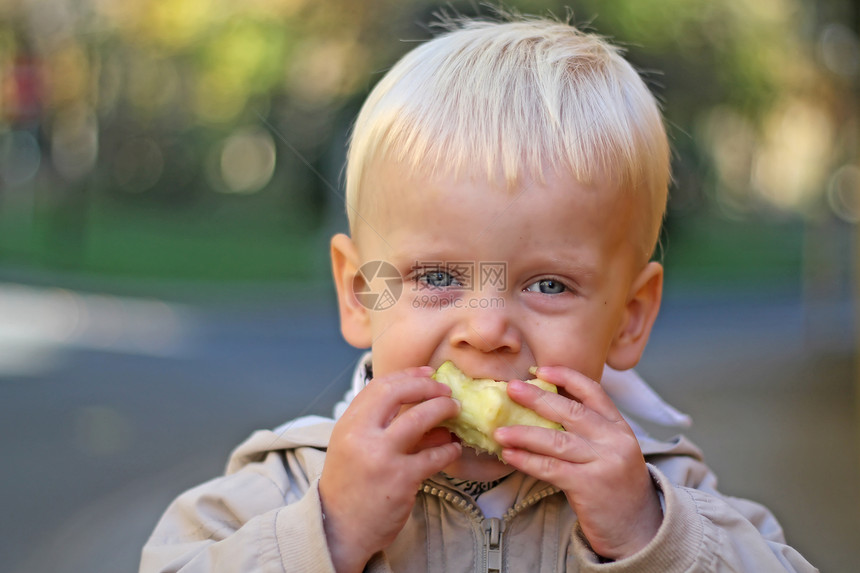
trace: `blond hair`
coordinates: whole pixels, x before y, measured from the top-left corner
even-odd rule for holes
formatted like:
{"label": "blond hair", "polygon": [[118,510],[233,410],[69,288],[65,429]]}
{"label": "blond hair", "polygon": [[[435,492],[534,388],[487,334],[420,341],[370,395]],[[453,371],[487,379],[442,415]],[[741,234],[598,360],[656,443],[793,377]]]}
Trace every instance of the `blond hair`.
{"label": "blond hair", "polygon": [[642,226],[647,236],[649,254],[655,245],[665,207],[670,174],[669,145],[657,102],[633,67],[622,57],[620,50],[595,34],[585,33],[567,23],[537,18],[520,18],[507,22],[459,20],[447,32],[415,48],[395,64],[370,93],[356,121],[351,138],[346,171],[346,200],[351,229],[355,229],[358,205],[365,205],[360,196],[365,171],[375,158],[391,158],[428,175],[441,171],[479,173],[494,179],[500,175],[511,185],[525,175],[539,178],[546,167],[567,171],[586,185],[601,176],[642,198],[646,214]]}

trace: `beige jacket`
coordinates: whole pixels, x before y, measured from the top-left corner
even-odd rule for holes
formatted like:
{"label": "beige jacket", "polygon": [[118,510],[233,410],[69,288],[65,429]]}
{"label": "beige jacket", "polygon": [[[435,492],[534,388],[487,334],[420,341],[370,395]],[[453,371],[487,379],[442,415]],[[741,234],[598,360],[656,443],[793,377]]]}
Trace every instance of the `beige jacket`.
{"label": "beige jacket", "polygon": [[[748,501],[723,496],[715,491],[715,478],[701,460],[699,451],[682,437],[665,443],[642,435],[639,440],[664,504],[664,521],[655,539],[640,553],[615,563],[602,563],[577,533],[576,518],[563,495],[551,485],[532,479],[524,480],[514,505],[501,519],[485,519],[471,498],[452,489],[444,479],[428,479],[419,492],[409,521],[392,545],[372,559],[365,570],[373,572],[403,571],[414,572],[558,571],[583,572],[732,572],[818,571],[784,542],[781,528],[766,508]],[[317,484],[334,420],[306,416],[273,431],[258,431],[234,451],[225,475],[185,492],[168,508],[142,552],[141,573],[161,571],[205,572],[333,572],[326,544]]]}

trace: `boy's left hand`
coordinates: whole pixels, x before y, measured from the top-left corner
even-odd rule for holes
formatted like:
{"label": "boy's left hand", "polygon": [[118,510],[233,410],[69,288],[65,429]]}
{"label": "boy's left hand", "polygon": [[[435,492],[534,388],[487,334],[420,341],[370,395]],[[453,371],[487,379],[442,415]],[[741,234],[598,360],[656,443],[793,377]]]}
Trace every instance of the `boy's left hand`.
{"label": "boy's left hand", "polygon": [[662,512],[658,496],[635,435],[609,397],[598,383],[577,372],[565,367],[543,367],[538,370],[538,377],[555,385],[570,398],[545,391],[517,380],[508,383],[508,393],[513,400],[564,426],[567,432],[528,426],[513,426],[498,429],[494,436],[503,447],[502,457],[507,463],[528,474],[553,484],[562,489],[578,518],[583,532],[595,553],[605,558],[616,560],[629,556],[640,550],[653,539],[662,521]]}

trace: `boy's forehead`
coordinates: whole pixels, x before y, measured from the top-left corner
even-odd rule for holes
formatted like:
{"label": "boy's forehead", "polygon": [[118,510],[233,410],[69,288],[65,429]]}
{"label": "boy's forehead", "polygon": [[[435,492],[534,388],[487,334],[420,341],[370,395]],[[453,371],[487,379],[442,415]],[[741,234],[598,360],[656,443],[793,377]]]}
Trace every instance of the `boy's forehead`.
{"label": "boy's forehead", "polygon": [[[410,192],[441,190],[454,186],[467,193],[470,188],[485,190],[491,189],[502,194],[518,194],[530,189],[543,187],[548,184],[554,187],[567,187],[572,191],[577,189],[592,188],[607,196],[621,193],[621,186],[606,175],[598,171],[592,179],[582,180],[566,169],[558,168],[549,161],[530,167],[524,166],[512,177],[506,177],[501,165],[494,166],[474,165],[459,169],[442,164],[426,162],[415,164],[389,157],[380,157],[372,160],[365,172],[360,196],[375,196],[373,203],[396,204],[400,201],[408,199]],[[393,195],[381,197],[387,193]]]}
{"label": "boy's forehead", "polygon": [[[470,194],[476,194],[479,188],[483,194],[489,190],[503,197],[511,198],[531,184],[533,177],[520,177],[516,180],[508,181],[498,172],[494,173],[473,167],[468,170],[457,171],[447,166],[427,163],[412,164],[389,157],[380,157],[371,161],[365,171],[358,202],[358,219],[368,223],[372,221],[392,222],[398,212],[415,206],[418,202],[437,213],[462,209],[463,201],[452,202],[451,189],[456,188],[459,199],[466,200]],[[427,216],[433,213],[424,211]]]}
{"label": "boy's forehead", "polygon": [[[623,242],[635,249],[638,264],[646,264],[654,249],[652,207],[648,195],[625,187],[605,176],[589,182],[581,182],[570,172],[547,163],[542,171],[533,173],[524,170],[517,181],[506,181],[499,172],[491,173],[477,166],[458,174],[451,169],[426,163],[414,166],[389,156],[372,159],[365,171],[353,224],[352,233],[360,248],[376,244],[389,251],[394,231],[403,231],[403,225],[458,225],[479,228],[484,235],[492,236],[494,232],[508,233],[502,222],[507,216],[519,220],[533,201],[539,201],[547,207],[547,216],[566,219],[564,228],[603,221],[592,228],[595,234],[606,235],[607,240]],[[577,196],[588,200],[583,203],[570,203],[564,199]],[[532,232],[545,235],[538,224]],[[469,200],[474,197],[486,198],[487,202]]]}
{"label": "boy's forehead", "polygon": [[[631,219],[644,210],[632,208],[630,196],[608,178],[585,182],[579,181],[570,172],[547,166],[539,173],[525,173],[515,181],[507,181],[501,175],[477,168],[458,173],[446,168],[428,165],[413,166],[390,158],[380,158],[371,162],[366,171],[359,200],[355,231],[366,230],[378,235],[397,228],[415,215],[429,224],[443,224],[449,221],[472,226],[479,225],[486,233],[505,232],[504,228],[487,224],[488,220],[532,214],[537,211],[523,208],[537,202],[545,207],[547,216],[569,217],[571,223],[583,216],[598,219],[609,218],[633,230],[636,226]],[[577,202],[570,203],[567,198],[577,198]]]}

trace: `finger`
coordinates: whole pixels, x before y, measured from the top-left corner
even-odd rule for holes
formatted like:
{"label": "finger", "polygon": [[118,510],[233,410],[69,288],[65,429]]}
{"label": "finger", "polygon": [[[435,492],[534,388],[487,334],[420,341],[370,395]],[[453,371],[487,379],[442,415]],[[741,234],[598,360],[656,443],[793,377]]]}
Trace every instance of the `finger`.
{"label": "finger", "polygon": [[414,453],[420,450],[453,442],[454,440],[453,434],[446,428],[437,426],[437,427],[432,428],[427,432],[421,438],[410,453]]}
{"label": "finger", "polygon": [[532,426],[511,426],[497,429],[493,437],[505,448],[527,451],[531,453],[554,458],[567,462],[580,464],[590,462],[600,458],[600,454],[596,451],[591,443],[576,433]]}
{"label": "finger", "polygon": [[459,458],[462,452],[462,445],[456,442],[451,442],[438,446],[424,449],[410,456],[409,462],[410,468],[419,479],[422,480],[442,470],[451,464]]}
{"label": "finger", "polygon": [[546,419],[560,423],[569,431],[577,431],[590,435],[600,432],[605,427],[606,419],[580,402],[552,392],[545,391],[533,385],[517,380],[513,380],[508,383],[507,390],[509,396],[516,402],[534,411]]}
{"label": "finger", "polygon": [[449,387],[425,376],[422,369],[401,372],[373,380],[359,393],[353,401],[354,405],[353,412],[373,424],[380,426],[387,426],[394,418],[400,410],[402,406],[419,402],[442,396],[450,396],[451,392]]}
{"label": "finger", "polygon": [[393,420],[386,432],[391,435],[395,447],[402,451],[411,451],[422,438],[432,429],[438,426],[444,421],[456,417],[460,409],[459,403],[451,398],[442,396],[433,398],[406,408]]}
{"label": "finger", "polygon": [[622,416],[614,403],[599,383],[580,373],[570,368],[554,366],[537,368],[536,377],[556,385],[570,397],[578,401],[607,419],[614,422],[622,420]]}
{"label": "finger", "polygon": [[569,463],[562,460],[521,449],[503,448],[501,456],[503,461],[526,474],[565,489],[568,473]]}

